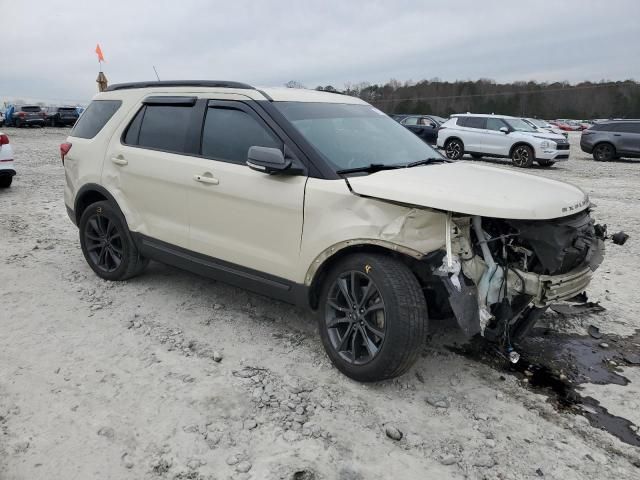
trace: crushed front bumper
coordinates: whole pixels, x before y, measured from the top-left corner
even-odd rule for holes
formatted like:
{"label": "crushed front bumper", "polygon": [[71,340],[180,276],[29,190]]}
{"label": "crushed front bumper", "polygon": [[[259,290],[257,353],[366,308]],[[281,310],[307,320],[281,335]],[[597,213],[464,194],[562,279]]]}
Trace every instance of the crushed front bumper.
{"label": "crushed front bumper", "polygon": [[537,307],[545,307],[553,303],[571,298],[584,291],[590,282],[594,271],[598,268],[604,257],[604,242],[598,238],[597,250],[596,254],[592,256],[590,262],[564,274],[550,275],[544,275],[513,269],[508,272],[508,282],[511,292],[517,294],[523,294],[532,296],[532,303]]}

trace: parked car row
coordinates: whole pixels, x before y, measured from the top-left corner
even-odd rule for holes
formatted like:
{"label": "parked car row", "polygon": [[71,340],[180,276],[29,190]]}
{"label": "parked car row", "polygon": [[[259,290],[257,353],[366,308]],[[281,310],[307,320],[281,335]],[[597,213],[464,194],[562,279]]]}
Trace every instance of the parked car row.
{"label": "parked car row", "polygon": [[35,126],[44,127],[45,125],[52,126],[73,126],[79,117],[79,109],[76,107],[64,107],[56,106],[42,107],[38,105],[10,105],[0,116],[0,126],[11,126],[19,128],[30,126]]}

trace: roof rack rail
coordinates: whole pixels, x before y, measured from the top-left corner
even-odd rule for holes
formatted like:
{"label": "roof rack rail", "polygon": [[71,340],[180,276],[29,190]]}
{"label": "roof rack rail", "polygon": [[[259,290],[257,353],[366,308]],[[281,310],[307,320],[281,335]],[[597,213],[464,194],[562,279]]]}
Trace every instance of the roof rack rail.
{"label": "roof rack rail", "polygon": [[253,89],[255,88],[245,83],[230,81],[206,80],[170,80],[168,81],[160,81],[134,82],[115,84],[107,87],[106,91],[109,91],[156,87],[213,87],[224,88],[247,89]]}

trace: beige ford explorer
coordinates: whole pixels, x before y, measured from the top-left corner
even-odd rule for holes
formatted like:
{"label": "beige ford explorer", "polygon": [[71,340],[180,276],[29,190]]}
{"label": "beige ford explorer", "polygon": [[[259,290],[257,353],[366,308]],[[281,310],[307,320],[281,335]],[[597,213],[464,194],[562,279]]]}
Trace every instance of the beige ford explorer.
{"label": "beige ford explorer", "polygon": [[426,341],[428,318],[454,318],[468,336],[479,334],[506,347],[527,332],[550,303],[582,293],[602,259],[603,235],[590,218],[590,200],[581,189],[564,183],[509,170],[465,162],[451,162],[385,114],[360,99],[338,94],[294,89],[258,89],[242,83],[214,81],[167,81],[114,85],[94,98],[61,148],[66,177],[65,200],[70,218],[79,228],[80,244],[86,261],[100,278],[120,281],[141,273],[151,258],[317,311],[321,339],[332,362],[346,375],[364,382],[399,376],[410,368]]}

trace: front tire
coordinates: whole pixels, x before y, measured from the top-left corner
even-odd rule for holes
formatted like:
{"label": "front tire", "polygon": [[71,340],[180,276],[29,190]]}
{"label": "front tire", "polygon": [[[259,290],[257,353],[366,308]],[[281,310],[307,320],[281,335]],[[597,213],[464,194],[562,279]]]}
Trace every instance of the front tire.
{"label": "front tire", "polygon": [[395,259],[377,254],[354,254],[345,258],[329,271],[322,288],[319,315],[319,329],[323,345],[331,361],[342,373],[357,381],[370,382],[393,378],[406,372],[418,358],[426,338],[428,319],[426,301],[418,280],[406,265]]}
{"label": "front tire", "polygon": [[462,158],[464,154],[464,147],[463,142],[457,139],[453,139],[446,142],[445,147],[445,153],[448,158],[452,160],[458,160]]}
{"label": "front tire", "polygon": [[4,175],[0,176],[0,188],[8,188],[11,186],[12,182],[13,176],[9,175]]}
{"label": "front tire", "polygon": [[520,168],[529,168],[533,164],[534,158],[534,154],[532,148],[526,145],[518,145],[513,149],[511,157],[513,165]]}
{"label": "front tire", "polygon": [[85,259],[94,272],[101,278],[113,281],[126,280],[141,273],[148,264],[148,260],[142,257],[133,241],[124,219],[118,210],[105,200],[89,205],[82,214],[79,224],[80,243]]}
{"label": "front tire", "polygon": [[612,144],[606,143],[600,143],[594,148],[593,153],[593,157],[595,161],[610,161],[614,159],[616,155],[615,149]]}

